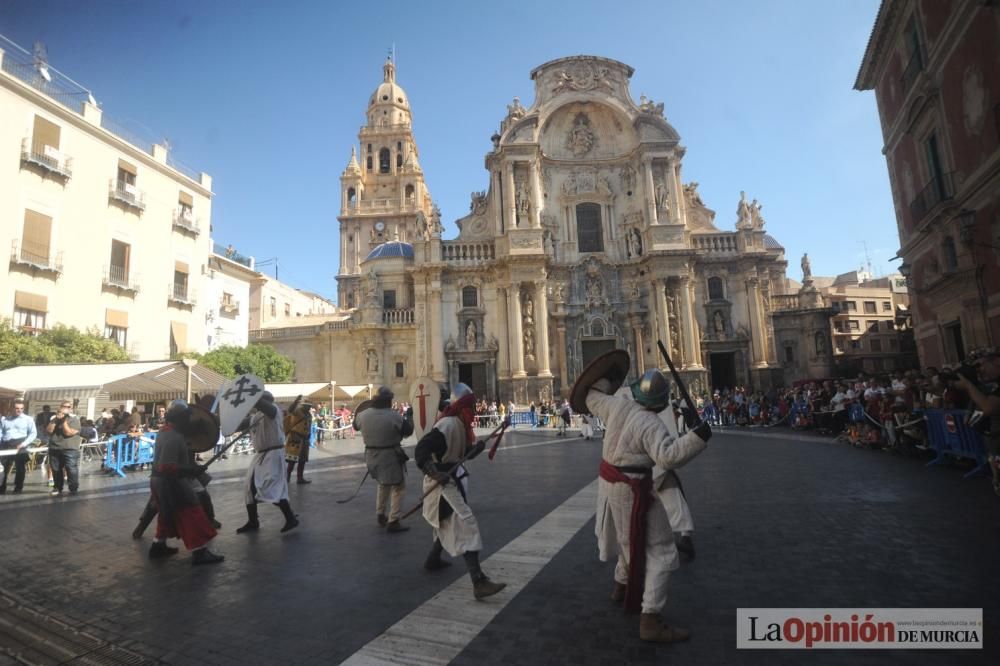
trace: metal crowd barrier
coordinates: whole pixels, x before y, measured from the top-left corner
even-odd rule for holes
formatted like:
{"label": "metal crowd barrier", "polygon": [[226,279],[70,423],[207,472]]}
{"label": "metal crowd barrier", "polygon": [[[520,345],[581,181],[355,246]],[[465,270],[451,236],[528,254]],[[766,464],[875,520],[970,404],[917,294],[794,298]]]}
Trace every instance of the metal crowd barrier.
{"label": "metal crowd barrier", "polygon": [[945,462],[948,455],[975,460],[977,464],[975,468],[964,475],[964,478],[990,473],[989,466],[985,453],[985,446],[981,435],[965,423],[966,413],[962,410],[929,409],[924,412],[931,445],[937,455],[927,466],[939,465]]}
{"label": "metal crowd barrier", "polygon": [[126,477],[125,468],[137,465],[152,464],[155,445],[156,432],[148,432],[141,435],[137,438],[124,434],[114,435],[107,440],[107,450],[104,463],[105,468],[116,473],[122,477]]}

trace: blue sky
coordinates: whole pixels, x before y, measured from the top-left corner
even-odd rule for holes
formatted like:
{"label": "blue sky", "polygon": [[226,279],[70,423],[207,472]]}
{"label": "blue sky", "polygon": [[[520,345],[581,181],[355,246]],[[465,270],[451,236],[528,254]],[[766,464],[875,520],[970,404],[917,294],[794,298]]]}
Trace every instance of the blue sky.
{"label": "blue sky", "polygon": [[409,94],[420,159],[431,192],[453,237],[455,220],[468,212],[469,193],[489,185],[482,159],[513,95],[529,106],[534,94],[529,71],[545,61],[570,55],[593,54],[620,60],[635,68],[631,90],[665,104],[665,114],[687,148],[682,174],[684,182],[697,181],[704,203],[717,211],[716,226],[732,230],[740,191],[761,202],[768,229],[786,248],[790,277],[799,279],[799,257],[808,250],[815,275],[831,275],[858,268],[865,260],[864,240],[876,274],[893,272],[898,239],[874,96],[852,88],[880,0],[801,1],[789,0],[532,3],[438,2],[187,2],[0,0],[0,32],[29,50],[36,39],[46,43],[51,64],[92,91],[109,117],[143,125],[153,138],[168,137],[176,160],[213,176],[213,238],[261,260],[277,256],[281,280],[333,298],[338,260],[339,179],[361,126],[368,97],[381,80],[386,51],[395,43],[398,82]]}

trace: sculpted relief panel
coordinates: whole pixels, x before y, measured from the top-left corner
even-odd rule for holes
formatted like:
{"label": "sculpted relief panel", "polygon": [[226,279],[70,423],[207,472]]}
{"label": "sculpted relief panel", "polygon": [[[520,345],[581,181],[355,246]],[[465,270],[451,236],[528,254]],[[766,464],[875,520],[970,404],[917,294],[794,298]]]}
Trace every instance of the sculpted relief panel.
{"label": "sculpted relief panel", "polygon": [[566,160],[614,159],[631,153],[637,146],[637,139],[629,121],[607,106],[595,103],[572,103],[560,108],[547,120],[539,138],[542,151],[547,157]]}

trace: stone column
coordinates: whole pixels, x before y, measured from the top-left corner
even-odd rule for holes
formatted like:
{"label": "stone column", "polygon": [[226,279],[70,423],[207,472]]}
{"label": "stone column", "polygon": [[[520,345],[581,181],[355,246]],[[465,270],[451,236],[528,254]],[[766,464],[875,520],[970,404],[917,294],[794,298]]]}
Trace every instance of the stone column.
{"label": "stone column", "polygon": [[760,313],[761,307],[759,300],[759,279],[755,276],[746,280],[748,302],[750,313],[750,321],[753,364],[754,368],[767,367],[765,345]]}
{"label": "stone column", "polygon": [[566,332],[564,324],[557,326],[557,347],[560,370],[560,384],[563,397],[568,397],[569,386],[568,385],[568,365],[566,341]]}
{"label": "stone column", "polygon": [[518,378],[526,377],[524,366],[523,337],[521,313],[520,282],[513,282],[510,287],[508,299],[509,315],[509,335],[512,336],[510,347],[512,356],[511,362],[512,378]]}
{"label": "stone column", "polygon": [[659,224],[657,213],[657,208],[651,156],[643,156],[642,161],[642,167],[646,193],[647,217],[652,225]]}
{"label": "stone column", "polygon": [[517,227],[516,204],[516,194],[513,171],[514,171],[514,166],[512,162],[506,162],[503,166],[504,189],[505,229],[509,230]]}
{"label": "stone column", "polygon": [[498,352],[498,371],[501,379],[509,379],[511,374],[511,367],[509,355],[509,346],[510,326],[508,322],[508,316],[509,308],[507,302],[508,294],[508,290],[502,287],[497,287],[497,314],[498,330],[501,336]]}
{"label": "stone column", "polygon": [[682,333],[683,337],[682,344],[684,351],[684,368],[689,369],[701,369],[700,359],[696,356],[695,341],[697,330],[694,318],[695,314],[690,291],[690,280],[688,276],[681,276],[680,281],[680,296],[681,300],[680,307],[681,311],[677,321],[682,327]]}
{"label": "stone column", "polygon": [[[339,274],[343,275],[349,273],[348,266],[348,248],[347,239],[348,235],[345,231],[344,227],[342,225],[340,232],[341,249],[340,258],[340,265]],[[338,299],[342,308],[346,302],[346,299],[341,299],[338,292]]]}
{"label": "stone column", "polygon": [[447,381],[444,347],[441,296],[441,284],[440,279],[433,279],[430,286],[430,327],[429,325],[431,351],[430,362],[430,372],[431,378],[438,382],[443,382]]}
{"label": "stone column", "polygon": [[530,163],[530,180],[531,202],[532,209],[531,216],[531,227],[537,229],[541,228],[541,219],[542,197],[538,164],[535,160]]}
{"label": "stone column", "polygon": [[642,335],[642,327],[638,319],[632,320],[632,327],[635,350],[633,355],[634,359],[634,372],[636,377],[640,376],[644,370],[644,343]]}
{"label": "stone column", "polygon": [[549,356],[548,323],[549,317],[547,301],[546,281],[535,282],[536,291],[537,315],[536,327],[538,360],[538,377],[551,377]]}
{"label": "stone column", "polygon": [[502,232],[501,224],[503,205],[503,201],[500,195],[502,190],[501,186],[501,177],[499,169],[491,171],[491,206],[494,217],[495,233],[498,237]]}
{"label": "stone column", "polygon": [[689,300],[691,304],[691,324],[693,331],[691,338],[693,351],[693,362],[696,367],[700,368],[704,367],[702,360],[702,349],[700,339],[701,337],[697,320],[697,308],[695,294],[695,281],[688,279],[688,288]]}
{"label": "stone column", "polygon": [[[669,351],[671,347],[669,317],[671,316],[667,306],[666,293],[667,281],[664,279],[658,279],[654,281],[654,287],[656,296],[657,318],[657,324],[656,326],[658,339],[662,341]],[[659,355],[657,355],[657,366],[660,362]]]}

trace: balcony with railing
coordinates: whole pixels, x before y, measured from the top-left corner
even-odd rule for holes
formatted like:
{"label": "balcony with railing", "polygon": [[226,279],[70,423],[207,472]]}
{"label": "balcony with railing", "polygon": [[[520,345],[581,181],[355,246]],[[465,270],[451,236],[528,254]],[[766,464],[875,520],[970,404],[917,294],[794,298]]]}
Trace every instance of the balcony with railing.
{"label": "balcony with railing", "polygon": [[441,245],[442,260],[449,263],[468,266],[481,264],[495,260],[495,245],[493,241],[459,241],[443,241]]}
{"label": "balcony with railing", "polygon": [[173,228],[177,230],[197,236],[200,234],[200,226],[199,221],[189,209],[183,208],[174,211],[173,220]]}
{"label": "balcony with railing", "polygon": [[240,301],[230,298],[221,297],[219,305],[219,313],[229,316],[238,316],[240,309]]}
{"label": "balcony with railing", "polygon": [[63,263],[62,252],[53,253],[49,247],[16,239],[12,241],[11,264],[29,267],[36,270],[50,272],[59,276],[63,271]]}
{"label": "balcony with railing", "polygon": [[226,247],[219,243],[213,243],[213,254],[227,259],[245,266],[252,269],[254,265],[253,257],[248,257],[241,254],[234,249],[231,245]]}
{"label": "balcony with railing", "polygon": [[72,176],[73,159],[51,146],[39,143],[35,143],[31,137],[26,137],[22,140],[21,153],[21,163],[36,167],[65,180],[69,180]]}
{"label": "balcony with railing", "polygon": [[130,275],[127,266],[111,265],[104,268],[102,285],[107,288],[138,294],[140,290],[139,283],[139,276],[135,274]]}
{"label": "balcony with railing", "polygon": [[170,282],[168,285],[168,303],[172,305],[179,305],[185,307],[193,307],[196,303],[196,292],[185,283]]}
{"label": "balcony with railing", "polygon": [[773,311],[786,311],[799,309],[799,299],[797,294],[782,294],[780,295],[771,295],[770,300],[771,306]]}
{"label": "balcony with railing", "polygon": [[734,254],[739,251],[737,241],[737,237],[735,233],[718,233],[716,234],[699,234],[691,236],[694,247],[697,251],[713,254]]}
{"label": "balcony with railing", "polygon": [[933,209],[941,203],[952,199],[954,195],[953,172],[937,176],[930,181],[909,205],[914,225],[918,223]]}
{"label": "balcony with railing", "polygon": [[412,325],[414,322],[414,308],[398,308],[392,309],[384,310],[382,314],[382,323],[390,325],[396,324],[407,325]]}
{"label": "balcony with railing", "polygon": [[116,179],[111,179],[109,185],[109,199],[140,212],[144,211],[146,207],[144,200],[144,193],[135,186],[126,182]]}

